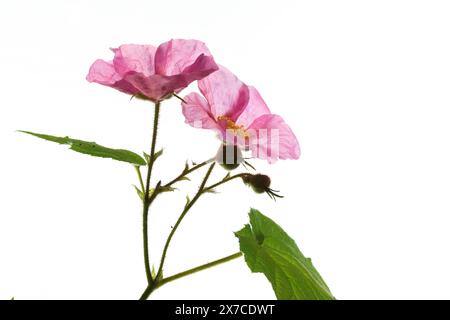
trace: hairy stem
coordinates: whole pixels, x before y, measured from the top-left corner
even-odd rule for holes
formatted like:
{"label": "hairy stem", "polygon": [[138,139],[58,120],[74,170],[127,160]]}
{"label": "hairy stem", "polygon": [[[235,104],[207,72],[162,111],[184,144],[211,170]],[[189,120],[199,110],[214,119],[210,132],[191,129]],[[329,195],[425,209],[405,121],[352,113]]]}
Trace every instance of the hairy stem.
{"label": "hairy stem", "polygon": [[156,196],[157,188],[155,188],[154,192],[150,198],[150,188],[151,176],[155,159],[155,151],[159,119],[160,105],[159,101],[155,103],[154,114],[154,119],[152,136],[151,147],[150,153],[148,161],[148,167],[145,188],[144,192],[143,207],[143,240],[144,254],[145,270],[147,278],[148,283],[151,284],[154,282],[151,272],[149,256],[148,237],[148,218],[149,208],[151,203]]}

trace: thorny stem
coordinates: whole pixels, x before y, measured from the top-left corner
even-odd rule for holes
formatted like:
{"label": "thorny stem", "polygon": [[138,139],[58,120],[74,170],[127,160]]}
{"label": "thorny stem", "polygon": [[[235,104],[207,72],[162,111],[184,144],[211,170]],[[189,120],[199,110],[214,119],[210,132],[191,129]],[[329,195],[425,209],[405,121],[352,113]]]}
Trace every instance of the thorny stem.
{"label": "thorny stem", "polygon": [[147,278],[149,285],[154,282],[151,272],[149,256],[148,239],[148,218],[149,208],[156,195],[158,188],[155,188],[151,198],[150,195],[150,184],[152,171],[155,159],[155,151],[157,135],[158,126],[159,122],[160,102],[158,100],[155,104],[153,129],[150,154],[148,161],[148,166],[145,189],[144,188],[143,211],[143,240],[144,254],[145,270]]}

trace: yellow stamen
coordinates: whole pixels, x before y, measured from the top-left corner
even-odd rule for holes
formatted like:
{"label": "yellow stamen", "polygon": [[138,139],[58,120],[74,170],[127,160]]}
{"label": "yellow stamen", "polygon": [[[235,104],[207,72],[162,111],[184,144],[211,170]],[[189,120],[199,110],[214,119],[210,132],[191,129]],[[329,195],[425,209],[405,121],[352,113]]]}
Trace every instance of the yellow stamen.
{"label": "yellow stamen", "polygon": [[225,121],[226,125],[226,129],[232,130],[235,134],[244,137],[248,137],[248,134],[242,125],[237,125],[232,119],[227,116],[219,116],[216,120],[220,122]]}

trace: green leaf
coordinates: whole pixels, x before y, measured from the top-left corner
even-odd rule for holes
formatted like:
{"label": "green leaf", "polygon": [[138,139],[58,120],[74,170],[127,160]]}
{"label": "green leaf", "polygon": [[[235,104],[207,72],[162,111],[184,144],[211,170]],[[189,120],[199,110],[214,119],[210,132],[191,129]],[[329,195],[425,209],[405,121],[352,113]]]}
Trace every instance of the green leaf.
{"label": "green leaf", "polygon": [[140,199],[143,200],[144,198],[144,193],[135,185],[133,185]]}
{"label": "green leaf", "polygon": [[151,275],[154,280],[156,276],[156,270],[154,265],[152,265],[151,270]]}
{"label": "green leaf", "polygon": [[[156,152],[155,152],[153,161],[157,161],[155,160],[158,159],[163,153],[163,149],[160,150]],[[145,152],[143,152],[144,158],[147,163],[150,163],[151,157],[151,155],[150,155]]]}
{"label": "green leaf", "polygon": [[145,152],[143,152],[144,158],[148,164],[150,161],[150,155]]}
{"label": "green leaf", "polygon": [[58,137],[44,134],[40,134],[26,131],[18,131],[20,132],[32,135],[36,137],[57,143],[62,144],[69,145],[71,150],[81,153],[86,154],[97,157],[110,158],[116,160],[130,163],[136,165],[141,166],[146,164],[145,160],[141,157],[135,153],[127,150],[119,149],[113,149],[109,148],[99,145],[94,142],[89,142],[80,140],[72,139],[68,137]]}
{"label": "green leaf", "polygon": [[172,192],[178,189],[171,187],[166,187],[162,186],[164,187],[160,187],[160,192]]}
{"label": "green leaf", "polygon": [[154,154],[154,161],[156,161],[156,159],[157,159],[163,154],[163,150],[165,149],[162,149],[158,151]]}
{"label": "green leaf", "polygon": [[299,250],[294,240],[287,235],[284,230],[273,221],[259,212],[258,210],[252,209],[249,214],[250,220],[250,224],[245,225],[243,229],[234,234],[239,238],[240,245],[240,249],[244,254],[246,262],[252,272],[263,272],[271,284],[277,298],[281,300],[333,300],[334,298],[329,289],[311,262],[311,259],[306,258]]}

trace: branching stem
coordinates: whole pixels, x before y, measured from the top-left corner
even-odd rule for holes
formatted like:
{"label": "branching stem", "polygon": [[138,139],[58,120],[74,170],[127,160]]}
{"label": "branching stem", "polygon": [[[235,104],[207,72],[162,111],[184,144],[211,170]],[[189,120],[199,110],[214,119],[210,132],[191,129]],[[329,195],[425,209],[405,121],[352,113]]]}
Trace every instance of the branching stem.
{"label": "branching stem", "polygon": [[[208,180],[215,165],[214,161],[210,166],[197,192],[192,200],[188,200],[180,216],[171,231],[166,241],[161,258],[160,264],[155,278],[153,282],[149,284],[141,296],[140,300],[146,300],[154,290],[167,283],[200,271],[234,259],[239,257],[243,254],[237,253],[232,255],[198,267],[185,271],[167,278],[163,278],[163,269],[169,246],[174,235],[179,226],[186,215],[202,194],[212,191],[215,188],[219,186],[235,179],[244,177],[248,173],[242,173],[227,177],[218,182],[206,187],[207,180]],[[203,166],[211,161],[208,161],[199,165]],[[176,182],[178,178],[171,180]]]}

